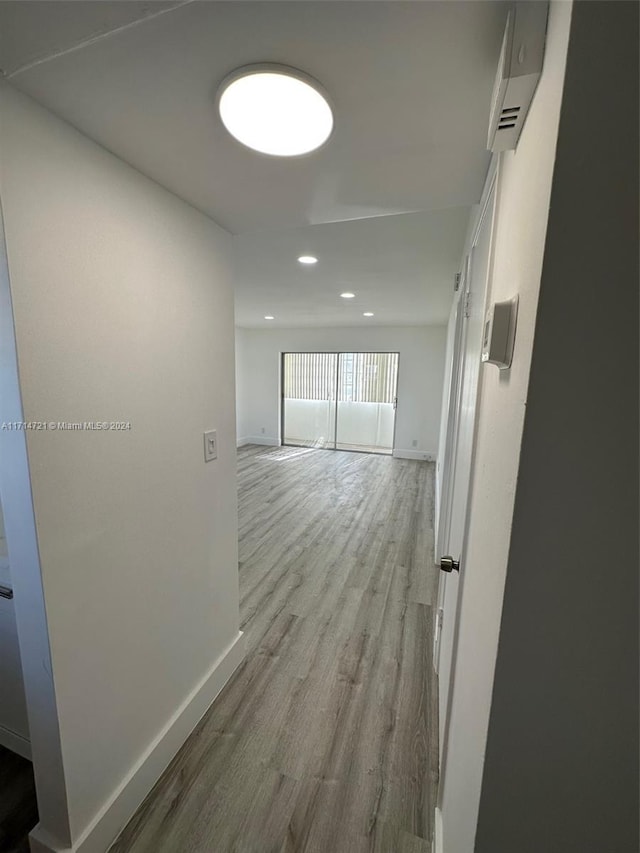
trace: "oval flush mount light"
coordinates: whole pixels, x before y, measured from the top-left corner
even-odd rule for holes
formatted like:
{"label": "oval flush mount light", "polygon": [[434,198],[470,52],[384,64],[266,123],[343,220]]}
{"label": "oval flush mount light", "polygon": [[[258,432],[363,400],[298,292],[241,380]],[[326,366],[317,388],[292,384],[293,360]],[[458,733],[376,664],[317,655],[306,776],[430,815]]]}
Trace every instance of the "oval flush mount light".
{"label": "oval flush mount light", "polygon": [[282,65],[264,63],[238,69],[224,79],[218,91],[218,108],[223,124],[231,135],[245,146],[262,153],[280,157],[291,157],[306,154],[319,148],[329,137],[333,128],[333,114],[327,98],[319,83],[299,70]]}
{"label": "oval flush mount light", "polygon": [[345,299],[351,299],[355,297],[355,294],[351,292],[344,292],[340,294],[341,297]]}
{"label": "oval flush mount light", "polygon": [[302,255],[297,259],[300,264],[307,265],[313,265],[318,262],[318,258],[314,256],[308,255]]}
{"label": "oval flush mount light", "polygon": [[272,315],[265,315],[264,318],[266,320],[273,320],[276,318]]}
{"label": "oval flush mount light", "polygon": [[365,317],[373,317],[374,315],[374,313],[372,312],[364,312],[363,315]]}

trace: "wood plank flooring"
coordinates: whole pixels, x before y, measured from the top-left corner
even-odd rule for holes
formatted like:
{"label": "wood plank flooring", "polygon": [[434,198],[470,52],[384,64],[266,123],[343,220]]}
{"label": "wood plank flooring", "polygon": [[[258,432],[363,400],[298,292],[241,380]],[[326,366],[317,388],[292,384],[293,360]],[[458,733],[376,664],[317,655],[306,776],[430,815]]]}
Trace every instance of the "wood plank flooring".
{"label": "wood plank flooring", "polygon": [[111,853],[394,853],[430,853],[437,778],[437,695],[431,660],[436,573],[433,564],[433,464],[357,453],[249,446],[239,450],[241,624],[249,642],[246,659],[114,845]]}

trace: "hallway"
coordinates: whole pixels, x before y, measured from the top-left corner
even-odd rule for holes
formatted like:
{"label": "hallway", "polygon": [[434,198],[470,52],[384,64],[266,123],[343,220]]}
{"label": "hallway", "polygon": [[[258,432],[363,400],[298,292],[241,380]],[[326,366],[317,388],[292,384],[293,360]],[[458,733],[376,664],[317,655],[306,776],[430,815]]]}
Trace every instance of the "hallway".
{"label": "hallway", "polygon": [[433,464],[354,453],[251,446],[238,450],[241,620],[248,642],[247,658],[112,848],[112,853],[281,853],[299,851],[310,853],[430,853],[437,775],[437,693],[431,658],[436,573],[433,567]]}

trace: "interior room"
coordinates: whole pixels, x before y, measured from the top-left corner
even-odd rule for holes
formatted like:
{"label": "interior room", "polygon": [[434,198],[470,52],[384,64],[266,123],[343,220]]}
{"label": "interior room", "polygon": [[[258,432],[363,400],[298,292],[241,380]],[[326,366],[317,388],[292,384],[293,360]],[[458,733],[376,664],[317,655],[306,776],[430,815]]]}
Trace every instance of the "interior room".
{"label": "interior room", "polygon": [[[405,458],[435,460],[438,446],[447,325],[456,274],[470,216],[470,207],[454,206],[442,210],[371,217],[283,230],[266,230],[236,237],[236,366],[238,437],[241,443],[278,444],[283,435],[280,352],[397,352],[397,386],[388,394],[384,451]],[[375,445],[378,412],[375,421],[360,424],[345,411],[341,415],[344,443],[362,447]],[[329,417],[332,433],[336,433],[335,414],[326,398],[341,398],[332,381],[321,393],[327,404],[321,417]],[[303,251],[317,261],[310,264],[297,261]],[[309,428],[296,438],[317,439]],[[348,429],[363,430],[364,435],[348,434]],[[339,370],[338,358],[330,374]],[[288,403],[293,418],[293,407],[302,403]]]}
{"label": "interior room", "polygon": [[[638,518],[638,6],[621,0],[127,0],[0,0],[0,853],[633,853],[639,849]],[[613,550],[622,554],[613,583],[603,578]]]}

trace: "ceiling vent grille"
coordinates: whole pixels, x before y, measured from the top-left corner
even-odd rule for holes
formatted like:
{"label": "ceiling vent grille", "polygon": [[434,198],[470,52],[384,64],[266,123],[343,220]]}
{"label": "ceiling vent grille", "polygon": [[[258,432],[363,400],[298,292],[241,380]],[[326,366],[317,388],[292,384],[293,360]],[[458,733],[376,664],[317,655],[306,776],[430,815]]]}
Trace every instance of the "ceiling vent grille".
{"label": "ceiling vent grille", "polygon": [[512,3],[509,12],[493,91],[487,147],[494,152],[511,149],[515,149],[534,95],[542,67],[548,9],[548,3],[537,0]]}

